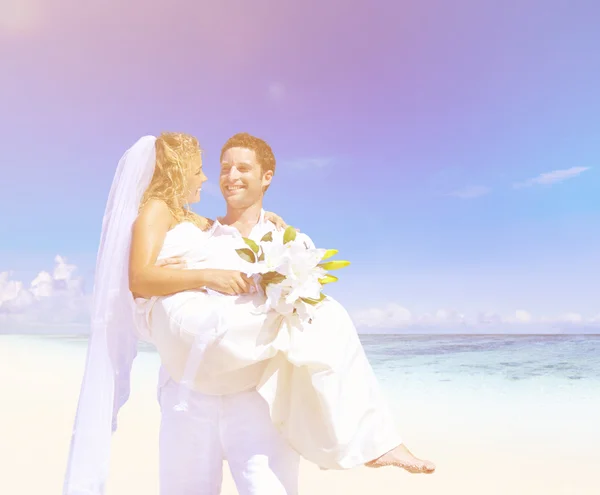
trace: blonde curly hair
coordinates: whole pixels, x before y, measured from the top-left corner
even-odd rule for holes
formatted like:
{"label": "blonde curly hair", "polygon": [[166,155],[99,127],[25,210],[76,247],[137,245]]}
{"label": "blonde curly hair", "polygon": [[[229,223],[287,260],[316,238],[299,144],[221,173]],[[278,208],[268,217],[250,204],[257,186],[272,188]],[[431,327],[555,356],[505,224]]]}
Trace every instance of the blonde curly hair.
{"label": "blonde curly hair", "polygon": [[187,203],[188,187],[188,176],[190,169],[196,161],[201,160],[201,150],[197,138],[189,134],[173,132],[163,132],[157,137],[155,145],[156,153],[156,161],[153,176],[150,183],[143,196],[140,206],[140,211],[147,202],[153,199],[158,199],[166,204],[176,222],[190,221],[204,230],[210,226],[211,222],[207,219],[196,214],[190,210]]}

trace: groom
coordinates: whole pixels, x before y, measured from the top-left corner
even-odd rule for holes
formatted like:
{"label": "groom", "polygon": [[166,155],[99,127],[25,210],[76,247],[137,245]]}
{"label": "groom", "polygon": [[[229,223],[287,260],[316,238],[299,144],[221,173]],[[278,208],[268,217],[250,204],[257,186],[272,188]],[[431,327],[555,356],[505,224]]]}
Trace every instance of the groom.
{"label": "groom", "polygon": [[[272,423],[267,404],[255,390],[222,396],[209,396],[191,391],[187,412],[177,411],[178,386],[162,368],[158,392],[162,413],[160,437],[160,473],[161,495],[217,495],[220,491],[222,479],[222,461],[227,460],[239,493],[243,495],[294,495],[298,493],[299,456],[282,437]],[[244,132],[230,137],[221,150],[220,188],[227,205],[226,215],[215,222],[214,235],[230,237],[234,249],[241,236],[258,241],[268,232],[277,228],[271,222],[265,221],[262,200],[275,172],[275,158],[269,144]],[[175,265],[180,261],[176,258],[163,261],[160,265]],[[315,247],[309,237],[299,233],[310,247]]]}
{"label": "groom", "polygon": [[[227,459],[234,480],[240,495],[294,495],[298,493],[299,456],[285,441],[272,423],[267,404],[256,390],[221,396],[212,396],[191,392],[187,413],[176,411],[179,402],[178,385],[162,369],[159,392],[162,414],[160,441],[160,461],[161,495],[216,495],[220,493],[223,459]],[[265,221],[262,203],[264,194],[270,185],[275,171],[275,158],[271,149],[265,141],[245,133],[239,133],[230,138],[221,149],[220,189],[227,204],[227,214],[215,222],[214,235],[230,237],[234,249],[242,236],[258,242],[267,232],[275,230],[275,224]],[[369,463],[373,467],[392,465],[402,467],[412,472],[433,472],[433,464],[417,459],[402,443],[392,451]],[[162,261],[160,265],[177,265],[181,261],[176,258]],[[314,245],[306,234],[299,234],[311,249]]]}

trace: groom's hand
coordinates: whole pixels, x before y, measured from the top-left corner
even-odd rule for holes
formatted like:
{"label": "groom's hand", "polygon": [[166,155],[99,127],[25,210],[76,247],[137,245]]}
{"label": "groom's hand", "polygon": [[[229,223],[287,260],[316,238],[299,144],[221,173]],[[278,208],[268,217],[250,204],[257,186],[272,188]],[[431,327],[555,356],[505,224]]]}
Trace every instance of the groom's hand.
{"label": "groom's hand", "polygon": [[253,286],[253,281],[243,273],[235,270],[213,269],[207,269],[209,272],[207,281],[205,286],[213,290],[228,295],[237,295],[250,293]]}
{"label": "groom's hand", "polygon": [[[215,291],[228,295],[237,295],[250,293],[254,285],[253,281],[243,273],[235,270],[211,269],[205,269],[208,273],[208,280],[205,286]],[[171,257],[156,262],[155,266],[162,267],[167,267],[177,269],[185,269],[187,265],[186,261],[181,257]]]}
{"label": "groom's hand", "polygon": [[[286,222],[278,215],[272,212],[266,210],[265,215],[265,220],[270,221],[276,226],[277,230],[285,230],[288,226]],[[300,229],[296,228],[294,229],[298,232],[300,232]]]}
{"label": "groom's hand", "polygon": [[186,269],[187,265],[186,261],[181,257],[170,257],[172,258],[167,258],[160,260],[156,262],[155,266],[160,267],[167,267],[175,269]]}

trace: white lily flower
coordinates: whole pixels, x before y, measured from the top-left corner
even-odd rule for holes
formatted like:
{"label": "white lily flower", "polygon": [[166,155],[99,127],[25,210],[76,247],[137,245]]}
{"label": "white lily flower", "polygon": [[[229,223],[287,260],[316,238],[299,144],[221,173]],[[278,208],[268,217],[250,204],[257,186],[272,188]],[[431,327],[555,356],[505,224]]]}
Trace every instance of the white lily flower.
{"label": "white lily flower", "polygon": [[282,280],[277,281],[275,276],[266,285],[265,290],[266,302],[258,311],[267,311],[272,310],[287,318],[298,318],[302,321],[309,321],[313,318],[316,311],[316,305],[306,303],[303,299],[319,300],[321,296],[322,285],[320,281],[328,272],[319,266],[327,250],[323,249],[311,248],[299,238],[290,241],[284,244],[284,232],[275,230],[272,234],[272,241],[260,241],[259,244],[262,261],[254,262],[252,272],[263,275],[270,273],[277,273],[281,275]]}

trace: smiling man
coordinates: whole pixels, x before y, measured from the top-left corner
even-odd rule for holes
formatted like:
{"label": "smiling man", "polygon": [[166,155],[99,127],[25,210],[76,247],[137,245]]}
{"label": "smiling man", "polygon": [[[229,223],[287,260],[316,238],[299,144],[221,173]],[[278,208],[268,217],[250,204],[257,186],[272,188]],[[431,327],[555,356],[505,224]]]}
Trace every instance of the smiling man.
{"label": "smiling man", "polygon": [[238,229],[243,236],[247,237],[259,218],[261,213],[263,196],[268,189],[275,171],[275,159],[272,151],[268,144],[262,140],[246,133],[239,133],[230,138],[224,145],[221,151],[220,189],[227,204],[227,212],[225,217],[218,219],[222,224],[229,225]]}
{"label": "smiling man", "polygon": [[[418,459],[403,444],[396,430],[394,419],[363,349],[352,321],[343,306],[331,297],[321,304],[312,323],[285,339],[265,339],[264,329],[269,328],[266,313],[255,312],[256,301],[242,294],[235,296],[209,296],[188,305],[201,323],[209,313],[216,297],[223,330],[216,345],[198,355],[198,362],[204,361],[204,373],[169,377],[165,369],[159,391],[162,412],[161,433],[161,495],[219,494],[221,486],[223,458],[227,460],[239,493],[243,495],[297,495],[300,455],[325,469],[345,469],[365,464],[370,467],[397,466],[415,473],[431,473],[436,468],[432,463]],[[267,142],[242,132],[230,138],[221,149],[220,189],[227,204],[226,214],[215,221],[207,246],[214,241],[216,247],[208,250],[221,268],[244,270],[235,250],[245,246],[242,236],[257,241],[277,227],[265,219],[262,203],[275,171],[275,158]],[[189,323],[171,328],[180,319],[153,309],[154,333],[167,329],[167,335],[204,335],[214,327],[194,326],[195,317],[181,319]],[[195,383],[182,415],[178,381],[189,383]],[[304,234],[298,234],[309,248],[314,248],[312,241]],[[196,359],[190,352],[190,363]],[[177,358],[180,367],[186,364]]]}
{"label": "smiling man", "polygon": [[[298,490],[299,454],[285,440],[271,420],[268,404],[251,385],[256,383],[265,364],[257,363],[244,369],[242,374],[227,375],[222,381],[212,379],[209,394],[190,391],[189,410],[183,415],[177,412],[179,400],[178,385],[163,367],[159,388],[159,396],[162,409],[160,463],[161,495],[190,495],[198,493],[213,495],[220,493],[222,478],[222,461],[226,458],[239,493],[243,495],[296,495]],[[271,182],[275,169],[275,158],[269,144],[245,132],[230,137],[221,150],[220,188],[227,205],[226,216],[218,218],[213,226],[213,238],[229,239],[232,253],[243,236],[258,241],[267,233],[276,229],[275,225],[266,219],[262,207],[263,197]],[[180,260],[172,257],[161,264],[178,264]],[[223,390],[235,390],[235,393],[219,394]],[[303,236],[308,244],[314,247],[308,236]]]}

